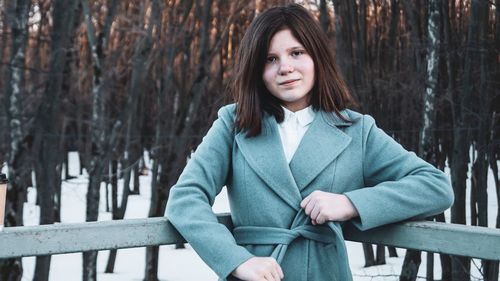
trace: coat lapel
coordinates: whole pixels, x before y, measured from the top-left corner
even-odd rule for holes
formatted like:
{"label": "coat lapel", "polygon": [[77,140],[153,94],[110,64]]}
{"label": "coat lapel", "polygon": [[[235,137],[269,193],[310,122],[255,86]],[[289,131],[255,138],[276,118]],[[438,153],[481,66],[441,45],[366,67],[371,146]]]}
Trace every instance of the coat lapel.
{"label": "coat lapel", "polygon": [[287,164],[284,154],[275,118],[269,114],[265,114],[263,121],[263,125],[261,134],[255,137],[250,138],[246,138],[246,134],[243,132],[238,133],[235,138],[238,146],[241,152],[249,165],[268,186],[279,196],[295,210],[299,209],[302,198],[293,176]]}
{"label": "coat lapel", "polygon": [[[299,189],[302,190],[337,157],[348,145],[352,138],[336,127],[349,126],[352,124],[337,117],[334,113],[330,113],[319,111],[311,125],[302,140],[290,163],[290,169],[294,179]],[[341,113],[349,119],[345,111]]]}

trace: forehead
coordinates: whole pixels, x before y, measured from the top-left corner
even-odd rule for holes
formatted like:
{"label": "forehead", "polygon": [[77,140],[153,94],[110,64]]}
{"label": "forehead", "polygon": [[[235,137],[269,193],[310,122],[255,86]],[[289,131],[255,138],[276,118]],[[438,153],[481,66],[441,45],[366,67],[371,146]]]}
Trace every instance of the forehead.
{"label": "forehead", "polygon": [[285,28],[275,33],[271,39],[269,46],[269,52],[272,52],[285,50],[296,47],[303,47],[303,46],[299,41],[293,34],[289,28]]}

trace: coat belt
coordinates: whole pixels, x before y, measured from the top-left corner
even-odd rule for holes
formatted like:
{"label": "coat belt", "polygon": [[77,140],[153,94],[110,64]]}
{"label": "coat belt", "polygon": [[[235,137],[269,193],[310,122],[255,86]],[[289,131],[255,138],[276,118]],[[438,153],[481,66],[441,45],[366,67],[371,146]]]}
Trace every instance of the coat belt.
{"label": "coat belt", "polygon": [[302,237],[324,243],[332,243],[336,241],[329,227],[322,226],[302,225],[290,229],[271,227],[244,226],[235,228],[233,234],[238,244],[258,244],[262,245],[269,244],[282,244],[287,245],[297,238]]}
{"label": "coat belt", "polygon": [[[336,243],[338,255],[339,256],[337,261],[339,264],[338,280],[352,280],[352,277],[347,259],[347,253],[341,228],[339,222],[328,222],[327,224],[314,226],[310,224],[310,218],[305,214],[304,210],[300,208],[292,223],[290,229],[276,227],[254,226],[238,226],[233,229],[233,235],[237,243],[243,245],[276,245],[271,255],[280,265],[283,260],[289,244],[300,237],[324,243]],[[231,277],[227,280],[238,280]]]}
{"label": "coat belt", "polygon": [[313,240],[324,243],[333,243],[336,241],[329,228],[322,226],[319,227],[310,225],[302,225],[290,229],[271,227],[261,227],[253,226],[235,227],[233,234],[238,244],[262,245],[271,244],[277,245],[270,256],[274,257],[278,263],[281,263],[289,244],[299,237],[303,237],[307,239]]}
{"label": "coat belt", "polygon": [[280,265],[283,260],[289,244],[300,237],[324,243],[336,243],[338,255],[338,260],[340,272],[338,273],[340,277],[339,280],[352,280],[352,278],[347,259],[347,254],[342,233],[341,228],[338,222],[329,222],[324,225],[320,225],[312,226],[309,218],[305,213],[303,209],[299,209],[292,223],[290,229],[276,227],[254,226],[241,226],[233,228],[233,234],[237,243],[243,245],[247,244],[254,245],[276,245],[271,255]]}

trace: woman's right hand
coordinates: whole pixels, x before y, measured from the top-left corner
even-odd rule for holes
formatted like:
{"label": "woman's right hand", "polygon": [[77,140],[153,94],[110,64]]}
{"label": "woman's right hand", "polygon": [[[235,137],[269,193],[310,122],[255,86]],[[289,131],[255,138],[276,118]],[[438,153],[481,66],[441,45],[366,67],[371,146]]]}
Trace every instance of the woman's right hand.
{"label": "woman's right hand", "polygon": [[274,258],[270,257],[252,257],[237,267],[232,273],[232,275],[242,280],[249,281],[281,281],[284,277],[283,271],[278,263]]}

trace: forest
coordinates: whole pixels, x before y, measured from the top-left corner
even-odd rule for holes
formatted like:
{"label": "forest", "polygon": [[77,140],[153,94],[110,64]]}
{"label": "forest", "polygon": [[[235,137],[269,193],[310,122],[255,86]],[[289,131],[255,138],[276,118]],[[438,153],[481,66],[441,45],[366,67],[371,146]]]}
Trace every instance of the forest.
{"label": "forest", "polygon": [[[23,226],[23,209],[28,187],[36,186],[41,225],[60,222],[61,183],[68,178],[68,151],[79,152],[81,166],[89,176],[86,200],[86,221],[96,221],[99,209],[100,194],[101,182],[107,182],[112,219],[124,219],[128,196],[139,193],[138,176],[145,171],[144,152],[152,158],[152,172],[150,217],[163,216],[170,188],[176,181],[188,158],[214,120],[218,108],[233,101],[226,91],[231,80],[234,57],[245,30],[254,17],[267,8],[296,1],[274,0],[230,1],[224,0],[0,0],[0,163],[7,167],[9,179],[5,226]],[[498,167],[500,152],[500,0],[310,0],[301,3],[316,15],[321,26],[328,34],[342,73],[357,101],[353,109],[374,116],[379,126],[403,145],[440,169],[449,171],[455,195],[450,222],[500,228],[500,188]],[[470,280],[471,258],[441,255],[442,280]],[[427,266],[428,280],[432,280],[432,264],[420,265],[422,252],[407,251],[399,280],[416,280],[419,266]],[[21,259],[0,260],[0,280],[22,280],[23,271]],[[158,246],[147,248],[144,280],[158,280]],[[83,281],[96,280],[96,252],[85,252],[83,256]],[[384,263],[385,247],[365,245],[366,266]],[[499,281],[499,262],[484,260],[480,266],[483,280]],[[36,259],[35,280],[48,281],[51,256],[41,256]],[[497,214],[488,214],[488,196],[497,198]],[[496,194],[487,194],[489,172],[493,174]],[[107,270],[112,273],[117,252],[110,254]],[[488,216],[497,215],[495,225],[488,225]],[[446,221],[443,214],[429,220]],[[466,203],[466,192],[470,192],[470,204]],[[119,189],[124,195],[118,200]],[[125,184],[118,185],[119,177]]]}

